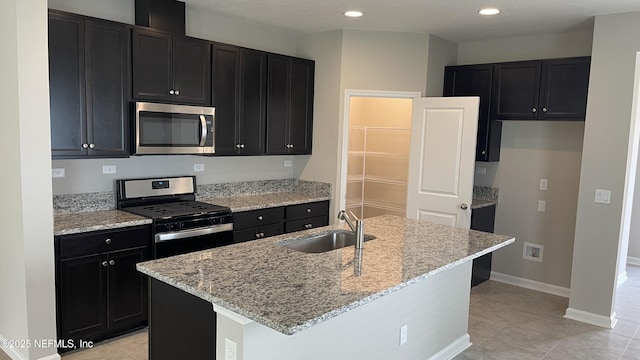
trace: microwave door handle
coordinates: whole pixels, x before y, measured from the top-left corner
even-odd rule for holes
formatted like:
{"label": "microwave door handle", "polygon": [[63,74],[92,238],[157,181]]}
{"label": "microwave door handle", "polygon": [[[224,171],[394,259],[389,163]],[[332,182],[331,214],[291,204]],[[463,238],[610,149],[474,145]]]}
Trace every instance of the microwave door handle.
{"label": "microwave door handle", "polygon": [[201,133],[202,133],[199,146],[203,147],[205,145],[207,137],[207,131],[206,120],[204,115],[200,115],[201,127]]}

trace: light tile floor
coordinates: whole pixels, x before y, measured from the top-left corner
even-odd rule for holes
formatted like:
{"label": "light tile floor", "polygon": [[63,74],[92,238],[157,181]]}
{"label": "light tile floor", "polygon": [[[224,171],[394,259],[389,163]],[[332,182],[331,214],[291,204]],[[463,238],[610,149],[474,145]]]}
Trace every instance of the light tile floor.
{"label": "light tile floor", "polygon": [[[628,266],[627,271],[630,278],[618,289],[615,307],[619,321],[614,329],[606,329],[563,318],[569,299],[492,281],[488,281],[472,289],[469,319],[469,331],[473,345],[454,359],[459,360],[526,360],[530,359],[561,360],[640,360],[640,267]],[[140,331],[132,334],[100,343],[93,348],[67,354],[63,356],[63,360],[148,360],[147,331]]]}
{"label": "light tile floor", "polygon": [[472,289],[469,322],[469,332],[473,345],[454,359],[459,360],[525,360],[529,359],[568,360],[609,360],[623,360],[640,359],[640,267],[628,266],[627,270],[629,278],[617,291],[615,309],[618,321],[614,329],[606,329],[563,318],[569,299],[490,281],[486,282]]}

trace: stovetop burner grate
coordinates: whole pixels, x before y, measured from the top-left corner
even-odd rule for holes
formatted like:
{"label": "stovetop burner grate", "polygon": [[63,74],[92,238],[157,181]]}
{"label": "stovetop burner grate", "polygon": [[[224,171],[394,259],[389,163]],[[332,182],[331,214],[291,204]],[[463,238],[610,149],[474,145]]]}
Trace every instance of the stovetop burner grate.
{"label": "stovetop burner grate", "polygon": [[162,218],[200,214],[205,213],[212,214],[225,212],[229,212],[229,208],[211,204],[194,201],[181,201],[183,202],[163,203],[123,208],[122,210],[150,218]]}

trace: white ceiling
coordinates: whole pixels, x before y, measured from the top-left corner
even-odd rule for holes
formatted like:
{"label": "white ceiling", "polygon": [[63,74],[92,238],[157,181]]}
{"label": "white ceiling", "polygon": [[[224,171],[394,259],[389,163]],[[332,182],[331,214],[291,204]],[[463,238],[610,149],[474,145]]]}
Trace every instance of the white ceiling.
{"label": "white ceiling", "polygon": [[[490,38],[592,29],[594,15],[640,11],[640,0],[183,0],[189,4],[205,7],[220,13],[242,18],[250,22],[280,28],[292,34],[306,34],[339,29],[391,31],[428,33],[456,42],[462,42]],[[496,7],[502,10],[501,15],[488,17],[478,15],[477,11],[483,7]],[[342,15],[347,9],[356,9],[366,13],[363,17],[355,19],[347,18]]]}

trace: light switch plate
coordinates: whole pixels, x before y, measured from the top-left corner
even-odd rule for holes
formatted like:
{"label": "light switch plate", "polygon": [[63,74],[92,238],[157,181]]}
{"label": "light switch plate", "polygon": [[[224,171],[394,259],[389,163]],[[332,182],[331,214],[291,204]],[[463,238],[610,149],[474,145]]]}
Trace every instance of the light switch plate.
{"label": "light switch plate", "polygon": [[611,200],[611,192],[610,190],[600,189],[596,189],[595,192],[595,203],[605,204],[609,205]]}
{"label": "light switch plate", "polygon": [[542,190],[547,190],[547,188],[548,180],[546,179],[540,179],[540,184],[539,189]]}
{"label": "light switch plate", "polygon": [[539,200],[538,203],[538,211],[541,212],[545,212],[546,208],[546,201],[542,200]]}
{"label": "light switch plate", "polygon": [[102,168],[102,173],[105,174],[116,174],[116,166],[114,165],[104,165]]}
{"label": "light switch plate", "polygon": [[56,168],[52,169],[52,178],[64,178],[65,176],[65,168]]}

